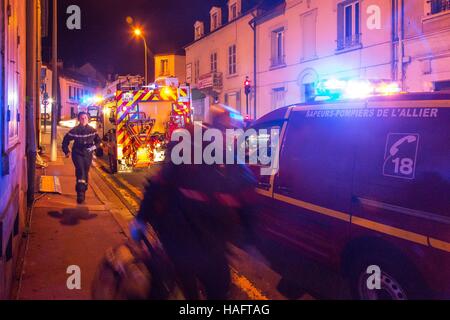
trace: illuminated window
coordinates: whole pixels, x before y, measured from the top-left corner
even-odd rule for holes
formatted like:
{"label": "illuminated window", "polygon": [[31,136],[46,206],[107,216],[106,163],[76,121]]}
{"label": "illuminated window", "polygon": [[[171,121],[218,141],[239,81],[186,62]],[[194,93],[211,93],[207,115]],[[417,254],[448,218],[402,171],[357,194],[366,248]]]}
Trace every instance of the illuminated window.
{"label": "illuminated window", "polygon": [[163,76],[167,76],[169,73],[168,67],[169,61],[166,59],[164,59],[160,61],[161,66],[160,67],[160,75]]}

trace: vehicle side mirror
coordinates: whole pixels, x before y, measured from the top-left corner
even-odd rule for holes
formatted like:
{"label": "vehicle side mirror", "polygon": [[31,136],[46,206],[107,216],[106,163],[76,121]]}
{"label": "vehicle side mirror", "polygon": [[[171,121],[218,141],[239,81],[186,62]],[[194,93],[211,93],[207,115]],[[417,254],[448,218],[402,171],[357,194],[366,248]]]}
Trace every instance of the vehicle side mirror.
{"label": "vehicle side mirror", "polygon": [[105,142],[108,142],[109,140],[108,136],[106,135],[105,135],[102,140]]}
{"label": "vehicle side mirror", "polygon": [[109,120],[111,124],[115,124],[115,118],[109,118]]}

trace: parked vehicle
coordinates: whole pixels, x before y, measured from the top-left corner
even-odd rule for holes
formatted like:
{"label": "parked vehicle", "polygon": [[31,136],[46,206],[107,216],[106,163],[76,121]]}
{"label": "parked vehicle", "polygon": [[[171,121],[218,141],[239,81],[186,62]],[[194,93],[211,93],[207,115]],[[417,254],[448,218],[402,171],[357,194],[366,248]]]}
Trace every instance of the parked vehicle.
{"label": "parked vehicle", "polygon": [[[253,123],[253,129],[279,129],[281,133],[279,171],[271,176],[260,176],[260,166],[251,166],[259,180],[258,192],[263,208],[254,218],[258,234],[275,241],[340,272],[349,278],[354,298],[365,299],[450,298],[450,94],[399,94],[355,100],[336,101],[294,105],[276,110]],[[372,289],[367,283],[377,271],[381,272],[380,289]]]}

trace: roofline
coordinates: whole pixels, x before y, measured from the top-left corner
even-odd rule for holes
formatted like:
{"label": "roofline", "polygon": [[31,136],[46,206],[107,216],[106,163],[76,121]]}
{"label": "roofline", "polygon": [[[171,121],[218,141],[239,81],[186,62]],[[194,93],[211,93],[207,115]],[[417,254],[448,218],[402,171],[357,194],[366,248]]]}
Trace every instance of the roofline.
{"label": "roofline", "polygon": [[184,54],[178,53],[157,53],[159,54],[155,54],[154,57],[163,56],[173,55],[176,56],[181,56],[185,57],[186,56],[185,52]]}
{"label": "roofline", "polygon": [[283,14],[285,14],[284,13],[286,9],[286,2],[283,2],[278,5],[266,11],[261,15],[254,18],[252,21],[256,23],[256,25],[259,25],[265,22]]}

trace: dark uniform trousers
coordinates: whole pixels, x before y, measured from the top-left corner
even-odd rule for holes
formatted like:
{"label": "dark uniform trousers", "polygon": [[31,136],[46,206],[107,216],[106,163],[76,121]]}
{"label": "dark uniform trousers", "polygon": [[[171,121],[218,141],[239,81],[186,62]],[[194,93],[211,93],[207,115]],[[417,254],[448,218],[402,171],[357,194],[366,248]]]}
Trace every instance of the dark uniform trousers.
{"label": "dark uniform trousers", "polygon": [[[74,164],[75,168],[75,172],[77,181],[76,191],[78,192],[82,192],[87,190],[88,183],[89,177],[89,172],[92,162],[93,157],[92,154],[84,154],[86,155],[76,153],[72,153],[72,160]],[[82,186],[82,184],[85,184],[85,187]]]}

